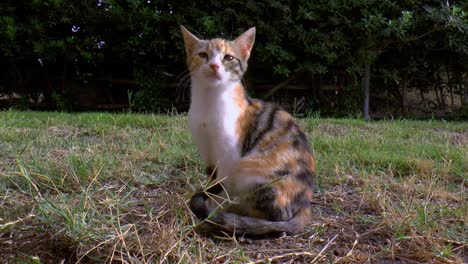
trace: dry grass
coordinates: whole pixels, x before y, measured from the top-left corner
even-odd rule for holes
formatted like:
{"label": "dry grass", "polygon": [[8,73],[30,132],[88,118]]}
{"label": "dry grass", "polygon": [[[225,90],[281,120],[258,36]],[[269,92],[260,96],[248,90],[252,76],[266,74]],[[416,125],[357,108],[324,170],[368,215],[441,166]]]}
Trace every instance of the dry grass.
{"label": "dry grass", "polygon": [[124,114],[75,114],[20,112],[0,112],[0,258],[7,263],[460,263],[467,262],[467,219],[468,123],[400,121],[367,123],[357,120],[341,120],[312,118],[300,120],[313,145],[319,166],[319,184],[313,204],[315,212],[313,223],[300,235],[267,240],[253,240],[231,237],[204,237],[194,232],[194,221],[185,204],[191,194],[205,183],[202,166],[190,139],[184,116],[167,116]]}

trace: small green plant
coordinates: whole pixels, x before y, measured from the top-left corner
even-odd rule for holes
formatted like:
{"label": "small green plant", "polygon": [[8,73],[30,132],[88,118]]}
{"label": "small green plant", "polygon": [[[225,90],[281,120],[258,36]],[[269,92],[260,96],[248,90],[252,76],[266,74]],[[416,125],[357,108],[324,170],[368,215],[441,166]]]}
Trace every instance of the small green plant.
{"label": "small green plant", "polygon": [[453,249],[454,249],[453,245],[446,245],[441,248],[437,250],[436,249],[435,255],[436,257],[441,258],[449,258],[453,256]]}
{"label": "small green plant", "polygon": [[23,96],[16,100],[14,100],[12,105],[10,109],[13,110],[28,110],[30,106],[30,102],[28,97],[27,96]]}
{"label": "small green plant", "polygon": [[42,263],[39,257],[35,256],[22,256],[24,257],[19,257],[15,259],[16,263],[21,264],[40,264]]}
{"label": "small green plant", "polygon": [[456,111],[456,118],[460,120],[468,120],[468,105],[464,105],[466,106],[463,106],[459,109]]}
{"label": "small green plant", "polygon": [[133,104],[134,104],[133,97],[133,91],[129,90],[127,92],[127,96],[129,104],[129,111],[131,114],[134,107]]}
{"label": "small green plant", "polygon": [[167,85],[166,78],[161,71],[157,71],[155,72],[139,70],[135,70],[135,79],[138,86],[139,90],[134,93],[133,92],[128,95],[132,96],[129,98],[131,107],[131,109],[135,111],[150,112],[159,112],[163,109],[168,109],[170,105],[169,97],[165,95],[166,83]]}
{"label": "small green plant", "polygon": [[57,110],[63,112],[68,112],[73,111],[78,109],[79,101],[78,103],[77,96],[71,93],[72,92],[65,93],[61,93],[54,91],[51,95],[53,103],[55,104]]}
{"label": "small green plant", "polygon": [[59,111],[64,111],[67,109],[67,105],[65,97],[61,94],[54,91],[51,96],[54,103]]}

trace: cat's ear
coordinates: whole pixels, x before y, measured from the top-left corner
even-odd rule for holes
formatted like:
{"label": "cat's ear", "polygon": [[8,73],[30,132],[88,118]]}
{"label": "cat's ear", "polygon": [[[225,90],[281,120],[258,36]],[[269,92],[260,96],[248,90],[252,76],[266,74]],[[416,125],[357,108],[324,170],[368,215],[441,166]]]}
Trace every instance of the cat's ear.
{"label": "cat's ear", "polygon": [[181,31],[183,36],[185,47],[187,54],[191,54],[195,45],[200,41],[196,36],[187,30],[184,26],[180,25]]}
{"label": "cat's ear", "polygon": [[252,27],[234,40],[235,44],[240,48],[241,54],[244,60],[246,60],[249,58],[255,39],[255,35],[256,31],[255,27]]}

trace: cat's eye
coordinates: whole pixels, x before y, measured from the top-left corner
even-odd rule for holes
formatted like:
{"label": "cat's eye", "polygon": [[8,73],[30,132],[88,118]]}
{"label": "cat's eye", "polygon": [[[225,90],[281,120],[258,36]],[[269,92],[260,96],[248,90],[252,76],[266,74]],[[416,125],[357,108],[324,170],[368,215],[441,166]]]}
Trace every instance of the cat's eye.
{"label": "cat's eye", "polygon": [[233,56],[229,55],[225,55],[224,58],[225,61],[231,61],[235,58]]}
{"label": "cat's eye", "polygon": [[205,52],[201,52],[197,54],[199,55],[198,56],[204,59],[208,59],[208,54]]}

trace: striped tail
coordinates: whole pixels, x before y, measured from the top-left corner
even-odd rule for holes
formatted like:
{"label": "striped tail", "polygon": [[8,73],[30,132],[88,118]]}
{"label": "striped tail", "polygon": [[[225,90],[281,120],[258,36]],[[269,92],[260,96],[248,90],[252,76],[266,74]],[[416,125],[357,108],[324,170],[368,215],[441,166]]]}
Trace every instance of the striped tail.
{"label": "striped tail", "polygon": [[273,235],[277,234],[286,233],[290,235],[296,234],[302,231],[306,225],[310,222],[311,216],[310,207],[301,207],[291,219],[283,221],[271,221],[247,216],[243,216],[223,210],[212,214],[206,203],[207,196],[204,192],[199,192],[192,197],[189,204],[191,210],[197,218],[204,221],[197,226],[197,230],[203,233],[219,233],[223,232],[236,235],[257,236]]}

